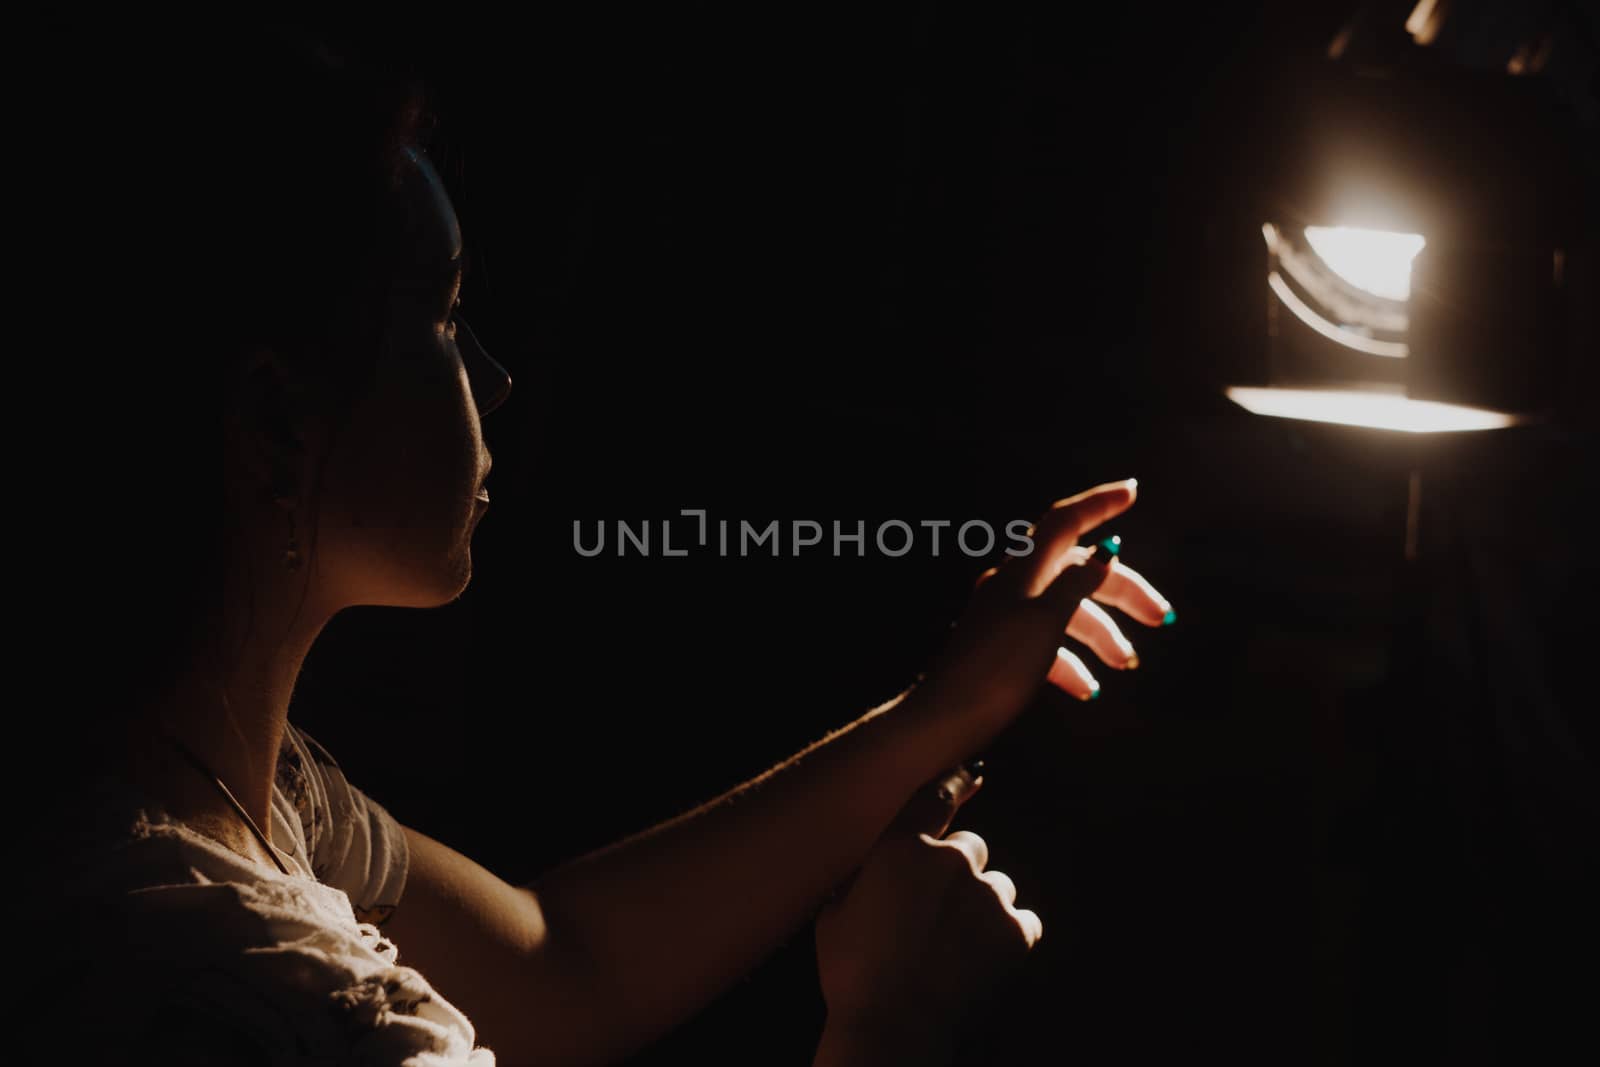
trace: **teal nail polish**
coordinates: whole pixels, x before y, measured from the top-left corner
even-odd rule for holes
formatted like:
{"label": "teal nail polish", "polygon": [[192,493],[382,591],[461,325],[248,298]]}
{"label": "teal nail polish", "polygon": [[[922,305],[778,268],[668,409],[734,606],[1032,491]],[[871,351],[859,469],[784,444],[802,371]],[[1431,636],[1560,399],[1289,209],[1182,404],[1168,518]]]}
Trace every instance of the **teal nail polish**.
{"label": "teal nail polish", "polygon": [[1120,552],[1121,538],[1115,534],[1099,541],[1093,554],[1093,558],[1100,562],[1109,564]]}
{"label": "teal nail polish", "polygon": [[1169,609],[1165,614],[1162,621],[1162,626],[1170,626],[1176,622],[1177,616],[1174,610]]}
{"label": "teal nail polish", "polygon": [[1088,699],[1091,700],[1097,700],[1100,696],[1101,692],[1100,688],[1097,687],[1090,692]]}

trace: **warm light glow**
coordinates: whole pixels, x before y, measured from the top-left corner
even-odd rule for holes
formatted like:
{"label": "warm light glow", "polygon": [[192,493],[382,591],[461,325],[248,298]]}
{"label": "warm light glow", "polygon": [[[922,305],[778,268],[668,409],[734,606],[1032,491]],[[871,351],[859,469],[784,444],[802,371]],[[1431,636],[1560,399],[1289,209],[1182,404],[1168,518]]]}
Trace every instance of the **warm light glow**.
{"label": "warm light glow", "polygon": [[1328,267],[1353,286],[1376,296],[1396,301],[1405,301],[1409,298],[1411,262],[1426,244],[1422,235],[1337,226],[1339,227],[1305,227],[1307,242]]}
{"label": "warm light glow", "polygon": [[1519,421],[1516,416],[1490,410],[1436,402],[1416,400],[1399,394],[1352,390],[1231,387],[1225,391],[1229,398],[1254,414],[1414,433],[1460,432],[1505,428]]}
{"label": "warm light glow", "polygon": [[1344,329],[1328,320],[1307,304],[1292,290],[1276,270],[1268,274],[1268,285],[1290,312],[1318,333],[1337,343],[1368,354],[1393,358],[1405,358],[1410,354],[1407,343],[1386,341],[1369,337]]}
{"label": "warm light glow", "polygon": [[1417,44],[1425,46],[1431,44],[1442,28],[1444,12],[1438,9],[1437,0],[1419,0],[1405,22],[1405,28]]}

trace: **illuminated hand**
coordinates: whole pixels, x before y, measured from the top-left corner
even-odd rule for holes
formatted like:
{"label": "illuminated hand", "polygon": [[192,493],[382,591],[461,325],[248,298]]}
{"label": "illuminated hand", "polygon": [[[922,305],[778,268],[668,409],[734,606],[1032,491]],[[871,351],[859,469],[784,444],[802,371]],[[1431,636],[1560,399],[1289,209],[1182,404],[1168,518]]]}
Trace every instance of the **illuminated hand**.
{"label": "illuminated hand", "polygon": [[1104,664],[1117,671],[1138,666],[1134,646],[1099,603],[1109,605],[1146,626],[1159,627],[1176,619],[1169,602],[1135,571],[1113,558],[1108,564],[1094,558],[1094,547],[1079,546],[1079,539],[1134,504],[1137,485],[1132,480],[1106,484],[1057,502],[1034,524],[1032,553],[1009,558],[982,576],[969,609],[959,621],[940,660],[913,693],[914,699],[970,722],[984,734],[999,732],[1028,704],[1044,679],[1082,700],[1099,694],[1099,684],[1082,659],[1062,646],[1065,636],[1083,644]]}
{"label": "illuminated hand", "polygon": [[988,847],[978,835],[962,830],[943,836],[955,811],[977,790],[977,779],[953,776],[942,794],[931,785],[918,792],[872,849],[843,896],[822,911],[816,923],[817,966],[829,1015],[816,1064],[832,1066],[861,1063],[937,1062],[947,1054],[953,1027],[972,999],[1021,961],[1043,933],[1037,914],[1014,906],[1016,887],[1004,873],[987,869]]}

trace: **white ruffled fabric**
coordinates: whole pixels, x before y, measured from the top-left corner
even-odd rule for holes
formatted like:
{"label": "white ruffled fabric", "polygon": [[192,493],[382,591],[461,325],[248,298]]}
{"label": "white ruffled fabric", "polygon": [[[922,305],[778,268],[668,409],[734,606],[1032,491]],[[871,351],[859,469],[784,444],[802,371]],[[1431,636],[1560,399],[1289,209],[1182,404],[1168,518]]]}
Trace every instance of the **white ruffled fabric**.
{"label": "white ruffled fabric", "polygon": [[94,1061],[273,1065],[346,1064],[416,1067],[493,1067],[493,1053],[476,1047],[473,1025],[411,968],[400,965],[397,949],[368,918],[383,919],[401,899],[408,860],[403,831],[388,813],[349,784],[325,751],[291,727],[274,790],[272,836],[291,873],[259,866],[108,783],[97,822],[71,852],[65,904],[76,918],[59,948],[59,974],[46,980],[82,1011],[80,1032],[63,1036],[65,1050],[95,1051]]}

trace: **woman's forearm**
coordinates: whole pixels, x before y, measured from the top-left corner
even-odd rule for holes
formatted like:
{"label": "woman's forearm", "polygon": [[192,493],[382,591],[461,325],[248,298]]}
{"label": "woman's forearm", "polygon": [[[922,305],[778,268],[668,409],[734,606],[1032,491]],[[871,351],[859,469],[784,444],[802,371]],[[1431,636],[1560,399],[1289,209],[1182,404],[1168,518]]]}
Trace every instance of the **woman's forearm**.
{"label": "woman's forearm", "polygon": [[646,1042],[695,1013],[817,912],[828,893],[853,870],[913,790],[940,770],[968,755],[960,732],[904,694],[751,781],[690,812],[549,873],[534,886],[554,942],[563,945],[565,956],[583,961],[582,983],[610,1023],[618,1054]]}

